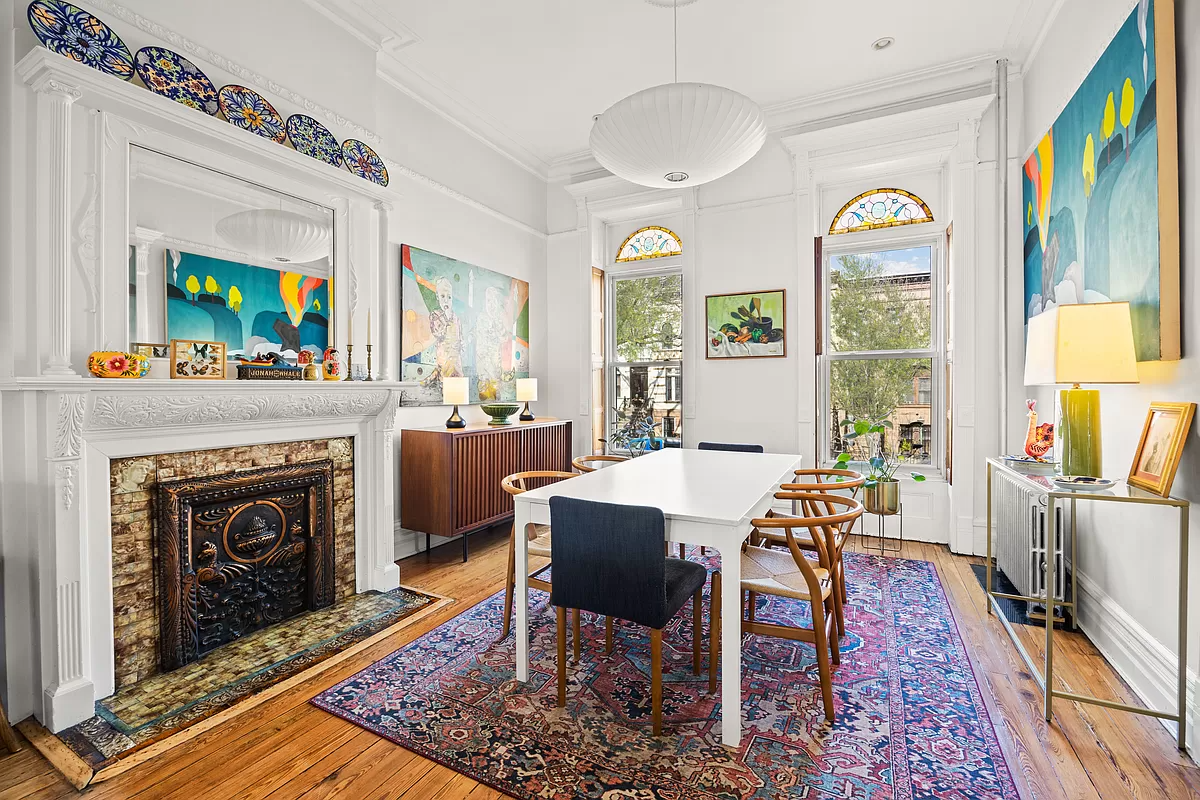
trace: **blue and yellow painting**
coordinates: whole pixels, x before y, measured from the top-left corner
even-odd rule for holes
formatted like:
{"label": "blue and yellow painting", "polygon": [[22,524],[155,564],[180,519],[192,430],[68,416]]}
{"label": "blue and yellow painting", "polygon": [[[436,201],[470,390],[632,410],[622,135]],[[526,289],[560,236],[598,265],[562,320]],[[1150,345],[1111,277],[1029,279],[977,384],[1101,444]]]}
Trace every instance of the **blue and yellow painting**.
{"label": "blue and yellow painting", "polygon": [[516,400],[515,379],[529,376],[529,329],[528,282],[407,245],[401,245],[402,278],[402,379],[417,386],[402,391],[402,401],[407,405],[442,405],[442,377],[468,377],[470,403]]}
{"label": "blue and yellow painting", "polygon": [[[1038,142],[1023,167],[1025,321],[1059,305],[1111,301],[1130,302],[1138,360],[1151,361],[1170,356],[1178,345],[1177,314],[1167,314],[1168,329],[1163,329],[1163,303],[1178,303],[1178,290],[1164,292],[1161,280],[1162,246],[1160,242],[1160,153],[1155,1],[1141,0],[1051,127]],[[1174,75],[1163,75],[1164,81],[1174,81]]]}
{"label": "blue and yellow painting", "polygon": [[304,348],[322,354],[329,344],[329,282],[321,278],[173,250],[166,250],[166,306],[168,339],[177,339],[226,342],[228,355],[270,352],[293,354]]}

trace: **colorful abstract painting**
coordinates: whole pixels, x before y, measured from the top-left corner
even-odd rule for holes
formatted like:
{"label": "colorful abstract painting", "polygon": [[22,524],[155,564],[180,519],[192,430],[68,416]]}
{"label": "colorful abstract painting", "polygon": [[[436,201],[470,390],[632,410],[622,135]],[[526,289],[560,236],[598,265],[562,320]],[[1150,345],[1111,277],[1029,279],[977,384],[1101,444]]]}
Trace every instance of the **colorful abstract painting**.
{"label": "colorful abstract painting", "polygon": [[516,399],[515,378],[529,376],[529,329],[528,282],[407,245],[402,245],[402,380],[416,385],[401,393],[405,405],[438,405],[442,403],[442,377],[469,377],[469,403]]}
{"label": "colorful abstract painting", "polygon": [[172,250],[166,250],[166,294],[167,338],[226,342],[229,355],[275,352],[294,355],[302,348],[322,353],[328,345],[330,310],[328,281],[321,278]]}
{"label": "colorful abstract painting", "polygon": [[1126,301],[1130,302],[1138,361],[1174,360],[1180,357],[1179,309],[1178,162],[1175,80],[1173,7],[1169,3],[1141,0],[1051,127],[1034,146],[1023,167],[1025,320],[1062,304]]}

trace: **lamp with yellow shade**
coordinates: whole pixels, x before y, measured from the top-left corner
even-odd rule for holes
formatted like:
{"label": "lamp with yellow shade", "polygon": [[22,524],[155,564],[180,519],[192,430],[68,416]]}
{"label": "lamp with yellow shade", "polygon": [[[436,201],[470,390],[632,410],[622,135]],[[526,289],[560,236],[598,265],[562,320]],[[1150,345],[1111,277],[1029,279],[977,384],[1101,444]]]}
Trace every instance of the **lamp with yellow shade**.
{"label": "lamp with yellow shade", "polygon": [[466,422],[460,415],[458,405],[468,403],[468,377],[444,377],[442,381],[443,403],[449,405],[453,405],[453,412],[446,422],[446,428],[451,429],[465,428]]}
{"label": "lamp with yellow shade", "polygon": [[1080,388],[1082,384],[1126,384],[1139,382],[1129,304],[1125,302],[1061,305],[1030,319],[1028,325],[1024,383],[1028,385],[1071,385],[1060,393],[1062,419],[1058,436],[1063,445],[1061,470],[1064,475],[1101,477],[1100,399],[1098,390]]}

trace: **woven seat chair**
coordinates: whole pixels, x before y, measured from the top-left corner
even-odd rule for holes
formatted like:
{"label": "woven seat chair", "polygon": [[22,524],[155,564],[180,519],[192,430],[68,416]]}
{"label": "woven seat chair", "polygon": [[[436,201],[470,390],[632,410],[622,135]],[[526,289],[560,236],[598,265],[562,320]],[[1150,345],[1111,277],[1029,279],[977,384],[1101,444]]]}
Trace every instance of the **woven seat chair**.
{"label": "woven seat chair", "polygon": [[[776,499],[791,499],[783,494],[796,492],[813,494],[847,492],[851,498],[857,497],[858,491],[865,483],[865,477],[857,472],[839,469],[799,469],[794,471],[798,481],[781,485],[780,494],[776,494]],[[848,599],[842,552],[854,526],[852,521],[839,527],[834,535],[826,541],[826,548],[832,563],[821,565],[831,571],[837,592],[835,599],[838,636],[845,636],[844,605]],[[786,536],[782,531],[768,528],[754,531],[750,540],[758,545],[787,547]],[[820,513],[831,514],[834,509],[827,505],[819,509],[812,505],[812,501],[793,500],[794,511],[805,502],[809,504],[803,508],[804,516],[812,516]],[[797,531],[795,536],[800,549],[812,552],[817,550],[808,531]],[[769,512],[769,516],[778,516],[778,512]]]}
{"label": "woven seat chair", "polygon": [[[856,499],[837,495],[797,492],[782,493],[812,508],[833,510],[804,517],[774,516],[752,520],[757,529],[783,533],[787,546],[786,550],[752,546],[745,548],[742,555],[740,594],[745,593],[748,600],[742,623],[742,632],[808,642],[815,646],[826,719],[832,722],[835,718],[832,687],[832,666],[840,662],[834,601],[836,590],[832,573],[824,564],[830,563],[827,543],[840,527],[861,517],[864,508]],[[758,621],[756,617],[757,594],[767,594],[808,602],[811,607],[812,628],[794,627]],[[798,533],[806,529],[818,557],[815,564],[799,546]]]}
{"label": "woven seat chair", "polygon": [[[512,474],[502,479],[501,485],[505,492],[514,496],[537,487],[562,480],[578,477],[578,473],[559,471],[529,471]],[[515,524],[510,532],[505,589],[504,617],[501,639],[506,638],[510,632],[513,610],[513,595],[515,587],[515,565],[516,533]],[[528,542],[527,549],[530,557],[551,558],[551,544],[550,525],[533,525],[527,534]],[[537,577],[550,567],[545,565],[528,576],[529,587],[551,592],[551,582]],[[580,621],[576,611],[574,622],[575,646],[574,650],[575,658],[579,657]],[[537,486],[531,486],[530,482],[536,482]]]}

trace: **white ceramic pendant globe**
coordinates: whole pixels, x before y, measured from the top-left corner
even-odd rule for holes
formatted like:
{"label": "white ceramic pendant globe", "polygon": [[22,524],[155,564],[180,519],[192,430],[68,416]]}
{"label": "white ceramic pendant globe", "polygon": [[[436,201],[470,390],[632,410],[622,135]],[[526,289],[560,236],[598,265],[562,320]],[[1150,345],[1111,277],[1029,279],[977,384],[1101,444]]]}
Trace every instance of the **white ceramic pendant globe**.
{"label": "white ceramic pendant globe", "polygon": [[230,245],[258,259],[280,264],[311,262],[330,254],[330,230],[328,226],[296,212],[274,209],[254,209],[237,213],[221,219],[216,224],[216,232]]}
{"label": "white ceramic pendant globe", "polygon": [[746,163],[760,150],[765,141],[767,130],[765,116],[759,107],[747,97],[724,87],[697,83],[672,83],[646,89],[623,99],[604,112],[594,123],[590,137],[591,150],[598,162],[614,174],[639,185],[658,188],[700,185],[724,176]]}

